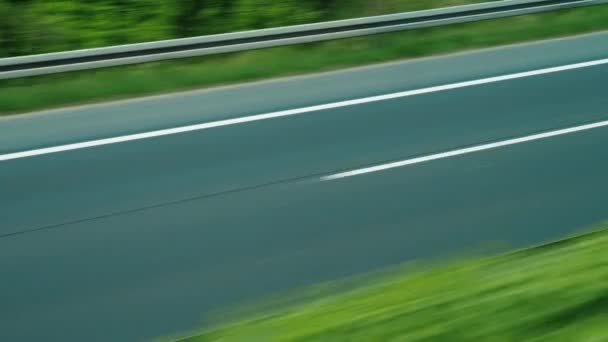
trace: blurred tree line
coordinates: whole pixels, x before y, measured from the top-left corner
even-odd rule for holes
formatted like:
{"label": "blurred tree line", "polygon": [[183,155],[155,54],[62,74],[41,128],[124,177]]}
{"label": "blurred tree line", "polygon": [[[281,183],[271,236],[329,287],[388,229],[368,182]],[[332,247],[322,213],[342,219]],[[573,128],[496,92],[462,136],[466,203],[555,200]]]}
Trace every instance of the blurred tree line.
{"label": "blurred tree line", "polygon": [[148,41],[271,27],[312,22],[332,18],[337,0],[135,0],[0,0],[0,57],[13,56]]}

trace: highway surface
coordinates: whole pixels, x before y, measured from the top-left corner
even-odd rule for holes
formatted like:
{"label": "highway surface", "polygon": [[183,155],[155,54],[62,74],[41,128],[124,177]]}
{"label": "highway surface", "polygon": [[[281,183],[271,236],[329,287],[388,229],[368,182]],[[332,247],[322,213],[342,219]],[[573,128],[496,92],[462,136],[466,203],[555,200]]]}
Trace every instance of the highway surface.
{"label": "highway surface", "polygon": [[[195,328],[212,311],[309,284],[363,272],[418,258],[448,256],[496,242],[519,248],[562,236],[607,218],[608,157],[608,32],[585,36],[251,84],[190,93],[0,118],[0,341],[139,341]],[[383,170],[367,168],[402,161]],[[180,133],[165,130],[189,126]],[[364,169],[364,174],[342,173]],[[122,137],[119,142],[99,139]]]}

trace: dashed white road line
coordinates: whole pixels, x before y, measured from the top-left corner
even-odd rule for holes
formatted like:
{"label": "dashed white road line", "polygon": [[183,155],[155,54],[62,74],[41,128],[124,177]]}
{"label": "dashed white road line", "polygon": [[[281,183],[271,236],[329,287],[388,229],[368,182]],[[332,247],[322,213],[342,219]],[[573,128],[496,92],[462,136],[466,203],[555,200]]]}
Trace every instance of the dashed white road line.
{"label": "dashed white road line", "polygon": [[87,148],[171,135],[207,129],[290,116],[306,113],[330,109],[357,105],[393,99],[455,89],[541,75],[608,64],[608,58],[597,60],[542,69],[455,83],[449,84],[363,98],[293,109],[211,122],[166,129],[82,142],[36,149],[0,155],[0,161],[5,161]]}
{"label": "dashed white road line", "polygon": [[547,132],[496,142],[434,154],[395,162],[357,169],[321,177],[321,181],[329,181],[366,174],[417,164],[435,160],[448,158],[502,147],[512,145],[569,134],[598,128],[608,126],[608,120],[599,122],[568,128]]}

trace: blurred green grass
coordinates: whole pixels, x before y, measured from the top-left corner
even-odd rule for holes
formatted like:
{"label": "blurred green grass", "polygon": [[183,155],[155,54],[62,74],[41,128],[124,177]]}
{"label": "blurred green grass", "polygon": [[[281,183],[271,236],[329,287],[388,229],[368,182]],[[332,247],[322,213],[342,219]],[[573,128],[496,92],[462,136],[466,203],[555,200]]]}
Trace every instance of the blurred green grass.
{"label": "blurred green grass", "polygon": [[309,291],[305,299],[268,311],[251,311],[248,316],[221,324],[216,328],[178,340],[182,342],[227,341],[480,341],[604,341],[608,339],[608,230],[607,224],[588,233],[545,245],[492,257],[474,258],[422,268],[417,266],[400,266],[389,271],[364,277],[342,292],[331,291],[336,285],[328,284]]}
{"label": "blurred green grass", "polygon": [[329,70],[406,58],[417,57],[532,40],[576,34],[608,29],[608,5],[590,7],[442,27],[286,47],[147,64],[4,81],[0,81],[0,114],[16,113],[55,107],[191,89],[282,76]]}

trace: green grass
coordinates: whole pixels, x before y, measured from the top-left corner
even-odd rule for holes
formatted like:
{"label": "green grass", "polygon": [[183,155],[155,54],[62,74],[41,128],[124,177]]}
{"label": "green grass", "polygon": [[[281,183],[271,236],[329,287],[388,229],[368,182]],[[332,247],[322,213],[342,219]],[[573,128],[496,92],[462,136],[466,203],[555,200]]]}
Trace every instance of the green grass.
{"label": "green grass", "polygon": [[398,267],[386,272],[367,276],[354,281],[340,292],[334,291],[341,283],[324,285],[311,290],[299,300],[265,311],[250,311],[246,318],[237,319],[180,341],[185,342],[224,341],[423,341],[608,341],[608,236],[607,225],[589,233],[542,246],[493,257],[471,258],[443,265]]}
{"label": "green grass", "polygon": [[608,5],[562,11],[427,29],[394,33],[294,46],[188,59],[65,74],[4,81],[0,81],[0,114],[18,113],[45,108],[168,92],[282,76],[335,69],[400,59],[452,52],[461,50],[575,34],[608,29]]}

